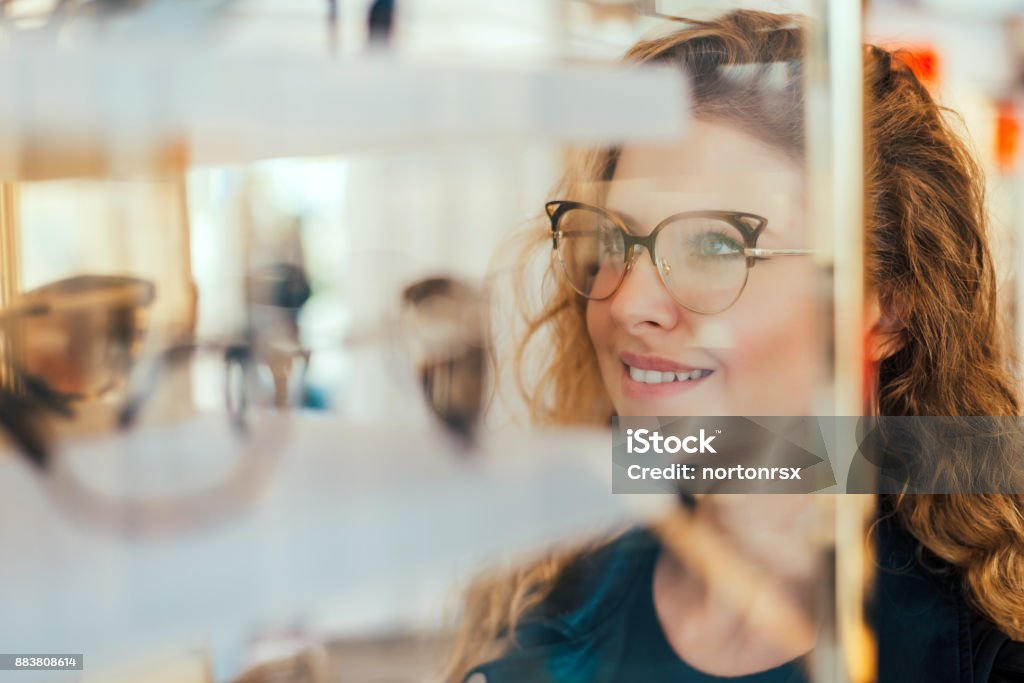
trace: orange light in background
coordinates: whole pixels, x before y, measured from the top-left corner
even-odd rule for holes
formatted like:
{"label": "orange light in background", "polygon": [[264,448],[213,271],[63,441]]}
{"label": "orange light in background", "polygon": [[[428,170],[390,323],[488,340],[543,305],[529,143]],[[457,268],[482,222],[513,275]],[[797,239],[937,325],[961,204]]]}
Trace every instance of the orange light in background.
{"label": "orange light in background", "polygon": [[999,170],[1004,173],[1009,173],[1013,171],[1017,161],[1020,143],[1020,123],[1017,108],[1013,102],[1009,101],[997,102],[996,109],[995,158]]}
{"label": "orange light in background", "polygon": [[940,68],[940,59],[937,51],[932,46],[909,46],[901,49],[896,53],[896,57],[902,61],[910,68],[921,83],[926,86],[929,90],[933,90],[938,86],[941,73]]}

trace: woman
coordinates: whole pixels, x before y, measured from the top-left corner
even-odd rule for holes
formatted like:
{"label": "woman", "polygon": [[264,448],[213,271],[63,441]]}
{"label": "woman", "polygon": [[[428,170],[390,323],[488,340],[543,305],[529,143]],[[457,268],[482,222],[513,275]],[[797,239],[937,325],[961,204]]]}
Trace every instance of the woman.
{"label": "woman", "polygon": [[[559,197],[546,207],[551,227],[538,236],[560,257],[552,264],[553,290],[520,346],[520,363],[534,340],[546,344],[540,382],[525,393],[538,424],[607,424],[612,415],[811,415],[824,338],[807,226],[802,224],[802,32],[795,18],[741,10],[633,47],[628,60],[676,65],[692,79],[695,123],[687,140],[676,145],[634,146],[588,153],[568,171]],[[980,172],[914,75],[883,49],[865,50],[867,352],[874,386],[866,412],[884,415],[1018,415],[1020,409],[999,327]],[[814,633],[780,629],[771,601],[737,601],[727,579],[689,571],[650,533],[639,529],[584,550],[563,553],[509,575],[477,583],[470,592],[449,679],[474,683],[514,681],[805,681],[804,656],[815,647]],[[879,570],[872,619],[879,641],[879,681],[1008,681],[1024,675],[1024,657],[1009,637],[1024,641],[1024,503],[1020,496],[898,496],[885,499],[876,530]],[[693,518],[716,530],[792,604],[810,606],[815,588],[808,518],[815,513],[814,496],[708,496],[691,503]]]}

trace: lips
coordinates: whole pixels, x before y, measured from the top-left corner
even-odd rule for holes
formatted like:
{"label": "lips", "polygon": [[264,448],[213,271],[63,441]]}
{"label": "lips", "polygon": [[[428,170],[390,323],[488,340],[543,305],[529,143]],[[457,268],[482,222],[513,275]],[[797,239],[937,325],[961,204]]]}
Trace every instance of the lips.
{"label": "lips", "polygon": [[714,373],[714,369],[679,363],[664,358],[624,352],[619,357],[623,367],[623,385],[625,394],[631,398],[649,398],[692,389],[701,384]]}
{"label": "lips", "polygon": [[699,370],[711,370],[697,366],[678,363],[670,360],[658,357],[638,354],[627,352],[622,352],[619,357],[620,361],[628,367],[643,370],[677,373],[689,373]]}

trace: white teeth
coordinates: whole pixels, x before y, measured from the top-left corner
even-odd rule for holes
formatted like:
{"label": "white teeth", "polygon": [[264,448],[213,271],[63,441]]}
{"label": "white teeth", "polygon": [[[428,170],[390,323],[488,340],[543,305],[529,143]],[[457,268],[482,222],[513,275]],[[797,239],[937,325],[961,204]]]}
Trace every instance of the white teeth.
{"label": "white teeth", "polygon": [[650,384],[656,384],[677,381],[688,381],[700,379],[711,372],[697,369],[689,372],[674,373],[640,369],[627,365],[630,377],[635,381]]}

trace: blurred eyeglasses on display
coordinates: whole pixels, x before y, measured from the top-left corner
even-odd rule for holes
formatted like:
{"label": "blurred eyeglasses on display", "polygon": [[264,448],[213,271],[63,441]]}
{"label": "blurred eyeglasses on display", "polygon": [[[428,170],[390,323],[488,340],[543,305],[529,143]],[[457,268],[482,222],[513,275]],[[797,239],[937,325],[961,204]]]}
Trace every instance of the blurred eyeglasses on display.
{"label": "blurred eyeglasses on display", "polygon": [[449,277],[434,277],[420,280],[407,286],[402,295],[403,319],[407,326],[407,351],[417,368],[428,407],[450,432],[466,440],[472,438],[483,410],[483,400],[486,377],[484,319],[480,293],[471,285]]}

